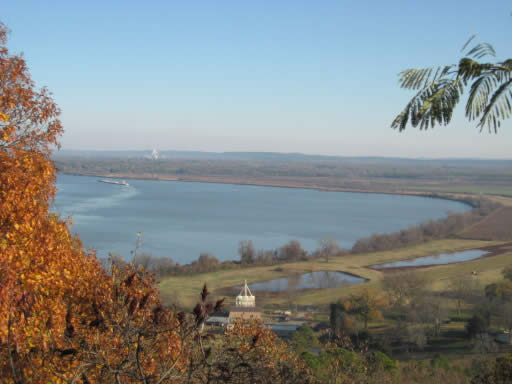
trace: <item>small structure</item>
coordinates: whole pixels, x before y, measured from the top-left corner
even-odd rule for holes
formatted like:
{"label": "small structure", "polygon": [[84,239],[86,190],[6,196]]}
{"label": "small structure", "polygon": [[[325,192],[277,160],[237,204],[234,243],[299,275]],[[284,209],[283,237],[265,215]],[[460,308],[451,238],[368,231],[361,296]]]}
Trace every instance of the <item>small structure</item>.
{"label": "small structure", "polygon": [[227,326],[228,322],[229,313],[225,312],[217,312],[209,315],[205,321],[206,326],[219,327],[223,327]]}
{"label": "small structure", "polygon": [[246,321],[249,320],[254,320],[259,321],[263,323],[263,315],[260,309],[256,308],[256,302],[255,297],[250,290],[247,284],[247,282],[245,279],[244,286],[235,300],[235,306],[230,309],[228,322],[231,324],[235,321],[240,320]]}
{"label": "small structure", "polygon": [[227,327],[229,329],[235,321],[246,321],[255,320],[263,323],[263,315],[260,309],[256,307],[256,302],[255,297],[250,290],[245,280],[244,286],[235,300],[235,306],[230,308],[227,312],[212,313],[206,320],[205,323],[208,326],[219,328]]}
{"label": "small structure", "polygon": [[255,297],[251,292],[247,284],[247,280],[245,280],[244,286],[237,297],[236,296],[235,304],[236,302],[236,307],[255,307]]}

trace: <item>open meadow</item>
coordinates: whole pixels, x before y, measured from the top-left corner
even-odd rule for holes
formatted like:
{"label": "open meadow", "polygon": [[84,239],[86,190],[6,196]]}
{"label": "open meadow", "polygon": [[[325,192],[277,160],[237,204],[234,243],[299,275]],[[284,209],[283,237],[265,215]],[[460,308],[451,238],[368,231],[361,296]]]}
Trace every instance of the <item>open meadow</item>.
{"label": "open meadow", "polygon": [[[316,271],[342,271],[368,279],[366,283],[343,287],[322,289],[312,289],[293,292],[293,302],[302,305],[326,305],[342,297],[366,288],[373,290],[380,290],[379,283],[384,273],[367,267],[371,265],[443,253],[448,253],[496,245],[503,242],[460,239],[449,239],[430,242],[409,248],[391,251],[334,257],[327,262],[320,260],[282,264],[274,266],[249,267],[241,269],[224,270],[208,273],[163,278],[159,286],[163,298],[168,302],[175,302],[181,306],[190,307],[196,302],[201,288],[205,282],[213,295],[223,296],[228,292],[227,288],[239,285],[246,279],[249,283],[268,280]],[[485,257],[472,261],[447,265],[422,268],[422,272],[426,274],[434,283],[435,289],[440,289],[454,276],[461,274],[469,274],[473,271],[478,271],[478,275],[474,277],[479,283],[484,284],[498,278],[503,267],[510,263],[512,252],[512,245],[507,252],[496,256]],[[289,291],[282,294],[268,294],[258,297],[259,304],[285,304],[290,302]],[[234,297],[226,296],[227,302],[232,302]]]}

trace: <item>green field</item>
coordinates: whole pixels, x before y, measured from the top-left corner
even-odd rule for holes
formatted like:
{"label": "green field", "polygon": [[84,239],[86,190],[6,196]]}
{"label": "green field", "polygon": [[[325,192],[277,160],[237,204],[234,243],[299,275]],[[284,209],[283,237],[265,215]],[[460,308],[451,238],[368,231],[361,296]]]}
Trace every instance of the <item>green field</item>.
{"label": "green field", "polygon": [[[284,264],[274,266],[252,267],[240,269],[218,271],[209,273],[163,278],[159,285],[163,299],[168,303],[175,303],[180,306],[190,308],[198,299],[200,290],[203,284],[207,283],[210,291],[216,296],[223,296],[226,292],[225,288],[242,284],[245,278],[249,283],[294,275],[294,274],[328,270],[348,272],[369,279],[366,283],[345,287],[325,289],[315,289],[293,292],[293,302],[298,304],[317,305],[327,304],[336,300],[340,297],[364,288],[379,289],[379,282],[383,273],[366,267],[370,265],[430,255],[438,253],[452,252],[499,244],[500,242],[452,239],[429,242],[409,248],[390,251],[365,254],[342,256],[330,259],[328,263],[322,260]],[[434,283],[434,289],[440,289],[446,285],[451,277],[460,274],[469,274],[473,271],[479,272],[475,278],[483,284],[494,280],[499,279],[501,269],[511,261],[512,251],[497,256],[487,257],[472,261],[442,266],[422,268],[422,272],[429,276]],[[285,304],[290,302],[290,296],[286,294],[262,297],[259,304]],[[228,303],[232,302],[233,297],[226,297]]]}
{"label": "green field", "polygon": [[412,187],[402,186],[403,189],[408,190],[420,191],[444,193],[454,193],[467,194],[478,195],[482,194],[489,195],[508,196],[512,196],[512,187],[502,186],[504,187],[492,187],[476,185],[460,186],[432,186],[422,185],[420,186]]}

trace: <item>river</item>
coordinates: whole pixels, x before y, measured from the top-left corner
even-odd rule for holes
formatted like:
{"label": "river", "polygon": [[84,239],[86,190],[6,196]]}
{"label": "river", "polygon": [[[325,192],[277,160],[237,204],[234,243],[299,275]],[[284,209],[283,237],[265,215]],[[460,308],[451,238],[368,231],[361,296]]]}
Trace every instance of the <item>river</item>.
{"label": "river", "polygon": [[138,232],[142,232],[143,243],[138,252],[147,252],[160,257],[169,257],[180,263],[187,263],[198,257],[201,252],[208,252],[221,260],[238,259],[237,249],[240,240],[252,240],[256,249],[270,249],[278,247],[293,239],[298,240],[305,249],[311,251],[318,247],[318,241],[324,237],[336,238],[342,247],[350,248],[357,239],[376,233],[389,233],[432,219],[444,217],[449,212],[462,212],[471,208],[461,202],[413,196],[320,191],[309,189],[269,187],[209,183],[145,180],[128,180],[130,187],[98,182],[98,177],[59,175],[57,181],[57,193],[54,210],[65,217],[71,216],[73,222],[72,231],[78,233],[85,246],[96,249],[99,257],[105,257],[110,252],[116,252],[126,259],[132,258],[130,251],[134,249]]}

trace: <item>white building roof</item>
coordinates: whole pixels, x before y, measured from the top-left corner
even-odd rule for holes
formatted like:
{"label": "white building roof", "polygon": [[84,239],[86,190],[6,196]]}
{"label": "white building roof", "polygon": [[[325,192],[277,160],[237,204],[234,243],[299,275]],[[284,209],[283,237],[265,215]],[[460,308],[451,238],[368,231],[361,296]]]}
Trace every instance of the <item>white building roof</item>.
{"label": "white building roof", "polygon": [[244,286],[237,297],[235,301],[236,307],[255,307],[255,297],[251,292],[247,284],[247,283],[246,279],[245,282]]}

